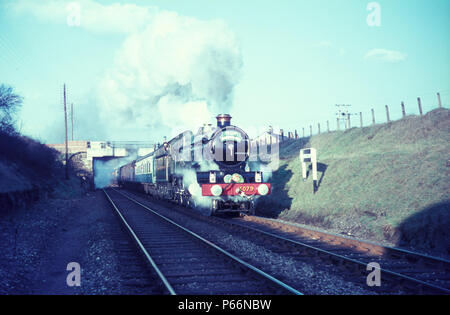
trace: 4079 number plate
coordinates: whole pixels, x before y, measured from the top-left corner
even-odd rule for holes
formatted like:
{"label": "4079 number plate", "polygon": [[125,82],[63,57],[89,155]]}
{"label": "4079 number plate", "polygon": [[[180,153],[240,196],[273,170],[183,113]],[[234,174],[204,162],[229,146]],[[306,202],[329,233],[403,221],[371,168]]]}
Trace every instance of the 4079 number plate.
{"label": "4079 number plate", "polygon": [[238,189],[241,191],[246,193],[249,192],[251,193],[257,191],[257,190],[254,186],[244,185],[239,185]]}
{"label": "4079 number plate", "polygon": [[220,196],[237,196],[243,193],[248,196],[253,195],[260,195],[258,188],[261,184],[266,186],[266,191],[270,194],[271,187],[269,183],[252,183],[240,184],[237,183],[233,184],[202,184],[202,196],[214,196],[213,191],[218,192],[217,187],[213,188],[215,186],[219,186],[222,190]]}

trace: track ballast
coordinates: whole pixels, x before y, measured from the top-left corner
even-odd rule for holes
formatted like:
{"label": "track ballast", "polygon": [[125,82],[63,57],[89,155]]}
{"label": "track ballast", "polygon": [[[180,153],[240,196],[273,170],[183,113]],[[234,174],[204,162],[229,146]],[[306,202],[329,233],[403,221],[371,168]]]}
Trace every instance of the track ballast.
{"label": "track ballast", "polygon": [[132,198],[112,189],[108,189],[105,194],[140,249],[160,279],[162,285],[168,294],[210,294],[219,295],[224,294],[228,295],[247,294],[257,295],[262,294],[301,294],[301,293],[266,273],[236,257],[214,244],[158,213],[147,206]]}

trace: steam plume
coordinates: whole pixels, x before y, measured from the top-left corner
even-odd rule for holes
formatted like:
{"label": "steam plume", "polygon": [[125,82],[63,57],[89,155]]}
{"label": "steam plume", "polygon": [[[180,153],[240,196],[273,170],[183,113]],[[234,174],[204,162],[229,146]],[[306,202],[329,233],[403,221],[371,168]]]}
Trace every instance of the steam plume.
{"label": "steam plume", "polygon": [[162,11],[155,15],[144,29],[129,35],[116,55],[115,64],[106,73],[100,84],[99,94],[101,118],[110,122],[110,127],[115,129],[130,125],[134,130],[159,131],[173,130],[169,136],[173,136],[183,128],[191,130],[212,119],[218,112],[228,112],[232,104],[233,90],[239,79],[242,66],[242,60],[239,47],[233,34],[222,21],[203,21],[181,16],[173,12]]}
{"label": "steam plume", "polygon": [[[222,20],[210,20],[206,21],[179,15],[175,12],[165,11],[153,6],[115,3],[104,4],[91,0],[79,0],[74,2],[80,14],[80,29],[98,35],[114,35],[118,38],[123,38],[123,42],[115,53],[115,60],[111,66],[106,69],[100,80],[92,82],[94,97],[78,102],[78,112],[83,112],[82,105],[98,123],[89,124],[88,130],[79,130],[80,135],[96,134],[109,140],[158,140],[165,136],[170,137],[187,129],[193,130],[206,122],[211,122],[214,116],[222,112],[229,112],[233,99],[233,91],[241,76],[242,58],[238,42],[229,27]],[[18,14],[29,14],[48,23],[66,24],[69,1],[55,0],[32,1],[19,0],[6,2],[6,8],[11,9]]]}

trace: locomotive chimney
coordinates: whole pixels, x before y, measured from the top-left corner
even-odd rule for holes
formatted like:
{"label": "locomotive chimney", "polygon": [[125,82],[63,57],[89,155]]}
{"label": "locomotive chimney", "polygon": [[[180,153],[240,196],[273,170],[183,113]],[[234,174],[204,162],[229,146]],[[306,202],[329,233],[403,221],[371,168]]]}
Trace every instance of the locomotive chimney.
{"label": "locomotive chimney", "polygon": [[222,128],[230,126],[231,122],[231,118],[233,118],[228,114],[221,114],[216,117],[217,121],[217,127]]}

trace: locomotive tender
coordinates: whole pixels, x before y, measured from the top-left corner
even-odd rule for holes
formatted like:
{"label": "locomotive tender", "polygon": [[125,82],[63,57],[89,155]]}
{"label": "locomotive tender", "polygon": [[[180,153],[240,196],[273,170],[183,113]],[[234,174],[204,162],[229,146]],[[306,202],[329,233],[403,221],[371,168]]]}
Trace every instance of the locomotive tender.
{"label": "locomotive tender", "polygon": [[250,214],[254,214],[256,198],[270,194],[271,185],[263,180],[263,171],[250,171],[250,143],[248,135],[241,129],[231,125],[231,115],[223,114],[216,117],[218,126],[214,128],[210,125],[205,125],[198,130],[197,134],[187,131],[158,147],[154,151],[127,164],[114,171],[119,186],[139,190],[160,199],[170,200],[184,206],[200,207],[208,210],[209,216],[222,212],[238,212]]}

